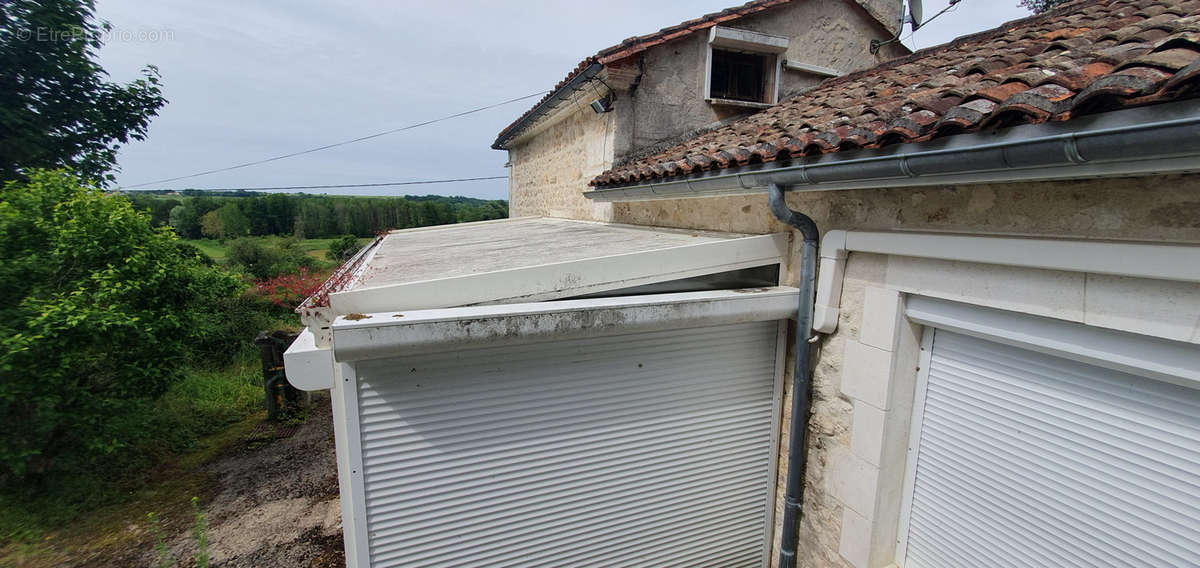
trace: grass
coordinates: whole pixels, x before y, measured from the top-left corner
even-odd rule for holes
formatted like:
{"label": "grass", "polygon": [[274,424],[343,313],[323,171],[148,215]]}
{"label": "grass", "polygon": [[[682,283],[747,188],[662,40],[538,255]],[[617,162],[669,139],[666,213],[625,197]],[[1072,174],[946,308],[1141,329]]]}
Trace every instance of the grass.
{"label": "grass", "polygon": [[[175,456],[156,466],[136,488],[126,490],[119,501],[87,511],[77,510],[69,520],[59,521],[55,527],[26,532],[23,538],[9,539],[0,547],[0,566],[26,568],[50,568],[119,547],[146,547],[150,529],[146,514],[152,511],[161,518],[175,520],[188,518],[192,514],[191,497],[199,496],[202,503],[211,496],[212,483],[209,476],[201,472],[200,466],[249,437],[258,423],[265,418],[265,411],[257,411],[207,436],[200,438],[192,450]],[[23,503],[19,511],[12,511],[12,503],[0,501],[0,519],[10,521],[14,512],[32,521],[44,523],[58,510],[73,507],[62,495],[40,500],[36,505],[49,507],[50,516],[40,516],[48,511],[37,510],[34,503]]]}
{"label": "grass", "polygon": [[[320,239],[305,239],[300,241],[298,245],[300,249],[310,256],[322,260],[328,260],[326,254],[330,245],[337,238],[322,238]],[[359,238],[358,241],[360,246],[366,245],[372,239],[368,238]]]}
{"label": "grass", "polygon": [[[230,241],[221,241],[214,239],[185,239],[185,241],[195,246],[215,261],[224,262],[228,255]],[[330,244],[337,238],[316,238],[300,240],[297,245],[305,254],[321,261],[328,261],[326,254]],[[273,240],[280,240],[284,237],[272,236],[265,237],[251,237],[265,240],[269,242]],[[360,245],[366,245],[371,239],[369,238],[359,238]]]}
{"label": "grass", "polygon": [[181,379],[157,403],[157,413],[173,416],[171,427],[177,429],[183,428],[198,436],[209,434],[232,422],[236,421],[261,408],[264,394],[259,350],[252,344],[247,344],[229,366],[214,369],[200,368],[190,368],[185,370]]}
{"label": "grass", "polygon": [[106,475],[87,472],[53,479],[43,489],[19,496],[0,494],[0,566],[53,566],[68,558],[78,558],[101,547],[116,546],[139,535],[126,529],[131,525],[144,522],[147,511],[184,513],[192,496],[203,495],[208,482],[200,467],[226,448],[244,439],[264,416],[261,366],[257,348],[249,342],[227,367],[211,369],[185,368],[181,377],[145,417],[147,430],[156,433],[156,441],[142,449],[154,457],[154,464],[141,471],[128,472],[123,479],[111,479]]}
{"label": "grass", "polygon": [[184,239],[184,241],[195,246],[215,261],[220,262],[224,262],[228,254],[229,250],[228,244],[214,239]]}

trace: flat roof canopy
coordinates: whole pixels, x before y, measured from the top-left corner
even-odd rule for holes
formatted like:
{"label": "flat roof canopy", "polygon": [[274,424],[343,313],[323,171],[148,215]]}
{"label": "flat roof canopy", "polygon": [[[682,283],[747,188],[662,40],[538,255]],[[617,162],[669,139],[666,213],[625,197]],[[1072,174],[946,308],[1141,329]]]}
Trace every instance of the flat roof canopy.
{"label": "flat roof canopy", "polygon": [[479,304],[539,301],[571,297],[786,262],[790,234],[752,235],[681,230],[537,217],[461,224],[394,231],[373,243],[344,285],[329,295],[331,308],[335,314],[364,313],[450,307]]}

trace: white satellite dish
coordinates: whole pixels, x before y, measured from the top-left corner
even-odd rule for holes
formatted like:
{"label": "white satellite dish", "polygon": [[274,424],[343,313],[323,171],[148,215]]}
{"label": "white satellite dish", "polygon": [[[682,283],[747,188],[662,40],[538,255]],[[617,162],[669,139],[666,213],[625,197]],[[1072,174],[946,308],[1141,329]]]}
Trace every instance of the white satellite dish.
{"label": "white satellite dish", "polygon": [[912,30],[915,31],[922,25],[923,21],[921,0],[908,0],[909,21],[912,26]]}

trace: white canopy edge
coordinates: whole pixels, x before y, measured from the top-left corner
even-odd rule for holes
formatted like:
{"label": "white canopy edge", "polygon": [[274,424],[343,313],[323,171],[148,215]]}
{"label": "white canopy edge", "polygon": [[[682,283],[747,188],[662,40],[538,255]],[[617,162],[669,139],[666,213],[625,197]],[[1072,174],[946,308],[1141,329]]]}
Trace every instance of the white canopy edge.
{"label": "white canopy edge", "polygon": [[298,389],[308,391],[322,390],[332,388],[333,367],[334,363],[331,350],[317,347],[314,334],[306,327],[284,353],[285,372],[288,382]]}
{"label": "white canopy edge", "polygon": [[486,347],[496,347],[549,341],[794,318],[798,307],[798,290],[790,287],[761,288],[691,292],[625,297],[603,298],[376,313],[339,317],[333,324],[333,357],[339,362]]}
{"label": "white canopy edge", "polygon": [[788,256],[790,233],[777,233],[597,257],[438,279],[348,290],[331,294],[330,305],[334,314],[348,314],[451,307],[485,303],[532,302],[583,295],[703,275],[786,262]]}

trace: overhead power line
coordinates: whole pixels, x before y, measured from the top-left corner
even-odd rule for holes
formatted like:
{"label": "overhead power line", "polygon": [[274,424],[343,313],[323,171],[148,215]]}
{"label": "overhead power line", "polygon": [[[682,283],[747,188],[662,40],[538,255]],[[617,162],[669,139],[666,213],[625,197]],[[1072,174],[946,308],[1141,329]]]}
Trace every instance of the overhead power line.
{"label": "overhead power line", "polygon": [[487,176],[481,177],[429,180],[387,182],[360,184],[340,184],[293,186],[259,187],[196,188],[187,188],[188,190],[201,191],[258,191],[281,190],[324,189],[380,187],[437,184],[490,180],[507,179],[507,176]]}
{"label": "overhead power line", "polygon": [[376,138],[387,135],[479,112],[527,99],[544,95],[546,91],[536,93],[445,116],[434,119],[351,139],[304,150],[216,169],[203,171],[187,175],[163,179],[131,185],[123,186],[124,190],[186,179],[243,168],[316,152]]}
{"label": "overhead power line", "polygon": [[955,9],[961,0],[949,0],[948,5],[933,16],[922,22],[911,21],[912,24],[912,29],[908,35],[903,38],[900,37],[903,31],[903,24],[911,22],[906,19],[901,25],[900,29],[895,36],[885,41],[875,40],[871,40],[870,45],[870,53],[876,54],[881,47],[899,41],[903,41],[913,36],[917,30],[949,11]]}

